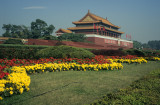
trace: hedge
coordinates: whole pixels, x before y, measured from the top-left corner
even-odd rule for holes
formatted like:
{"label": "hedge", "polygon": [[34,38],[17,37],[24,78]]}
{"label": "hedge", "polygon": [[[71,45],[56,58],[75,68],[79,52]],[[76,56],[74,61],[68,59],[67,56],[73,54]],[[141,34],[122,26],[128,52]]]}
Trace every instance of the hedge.
{"label": "hedge", "polygon": [[6,40],[3,44],[19,44],[23,45],[23,43],[21,39],[10,39]]}
{"label": "hedge", "polygon": [[69,46],[62,45],[60,46],[55,46],[43,49],[37,52],[37,57],[46,58],[50,57],[57,58],[67,58],[65,57],[70,58],[77,58],[81,59],[86,58],[90,58],[94,57],[94,54],[87,50],[82,48],[78,48]]}
{"label": "hedge", "polygon": [[1,44],[0,47],[0,57],[1,59],[5,58],[10,59],[16,58],[17,59],[34,59],[38,57],[36,55],[37,51],[38,51],[45,48],[47,48],[50,46],[45,46],[29,45],[17,45],[5,44]]}
{"label": "hedge", "polygon": [[92,53],[96,55],[100,55],[109,56],[123,56],[127,54],[122,50],[108,50],[102,49],[100,50],[91,50]]}

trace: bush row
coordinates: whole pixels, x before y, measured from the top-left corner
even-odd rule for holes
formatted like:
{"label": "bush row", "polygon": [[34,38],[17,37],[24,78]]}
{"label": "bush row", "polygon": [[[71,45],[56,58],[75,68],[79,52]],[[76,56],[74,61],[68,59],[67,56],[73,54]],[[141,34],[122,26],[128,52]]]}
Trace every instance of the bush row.
{"label": "bush row", "polygon": [[92,50],[90,51],[96,55],[112,56],[119,56],[132,55],[136,55],[140,57],[144,57],[153,56],[160,57],[160,51],[156,50],[155,51],[153,50],[144,50],[132,49],[122,50],[124,49],[114,50],[107,50],[101,49],[103,50]]}
{"label": "bush row", "polygon": [[47,58],[51,57],[56,58],[67,58],[65,57],[70,58],[77,58],[81,59],[86,58],[90,58],[94,57],[94,54],[89,51],[82,48],[78,48],[69,46],[61,45],[62,46],[57,46],[51,47],[44,49],[43,49],[37,53],[37,56],[41,58]]}
{"label": "bush row", "polygon": [[129,49],[124,51],[126,52],[124,53],[131,55],[135,55],[143,57],[145,56],[146,57],[155,56],[156,57],[160,57],[160,51],[158,50],[143,50],[133,49]]}
{"label": "bush row", "polygon": [[23,45],[23,43],[21,39],[10,39],[6,40],[3,44],[19,44]]}
{"label": "bush row", "polygon": [[66,46],[49,46],[26,45],[6,45],[8,44],[4,45],[3,44],[1,45],[0,46],[0,58],[4,58],[11,59],[15,58],[18,59],[32,59],[47,58],[51,57],[56,58],[79,58],[81,59],[86,58],[90,58],[94,57],[94,54],[89,51],[82,48],[78,48],[74,47]]}
{"label": "bush row", "polygon": [[91,50],[92,53],[96,55],[100,55],[109,56],[125,56],[127,54],[122,50],[108,50],[103,49],[99,50]]}
{"label": "bush row", "polygon": [[17,45],[5,44],[1,44],[0,47],[0,58],[4,58],[11,59],[15,58],[18,59],[34,59],[36,58],[36,54],[39,50],[49,47],[47,46],[40,46],[26,45]]}
{"label": "bush row", "polygon": [[91,49],[85,50],[87,49],[73,47],[61,45],[59,46],[47,46],[29,45],[17,45],[5,44],[1,44],[0,47],[0,58],[6,58],[11,59],[15,58],[22,59],[31,59],[46,58],[50,57],[59,58],[66,58],[64,57],[73,58],[90,58],[94,56],[95,55],[113,56],[119,56],[132,55],[143,56],[141,57],[148,56],[155,56],[159,57],[160,55],[160,51],[153,51],[133,49],[123,50],[122,49],[116,50],[103,50],[105,49],[99,50]]}

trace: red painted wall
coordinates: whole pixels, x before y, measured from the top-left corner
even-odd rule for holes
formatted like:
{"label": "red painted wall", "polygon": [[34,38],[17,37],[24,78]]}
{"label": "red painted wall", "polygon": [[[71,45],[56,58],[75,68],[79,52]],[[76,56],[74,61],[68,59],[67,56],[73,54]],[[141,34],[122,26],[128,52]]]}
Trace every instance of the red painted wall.
{"label": "red painted wall", "polygon": [[[72,46],[76,47],[85,48],[100,49],[111,49],[116,50],[120,48],[126,49],[133,48],[130,46],[134,46],[132,45],[126,46],[122,45],[125,43],[121,42],[119,43],[123,44],[119,46],[118,43],[118,41],[109,40],[105,40],[102,38],[96,38],[90,37],[89,36],[88,41],[96,42],[94,43],[90,43],[78,42],[64,41],[60,42],[64,45]],[[28,43],[25,44],[30,45],[45,45],[52,46],[56,46],[56,43],[59,41],[53,40],[49,40],[33,39],[28,39]]]}
{"label": "red painted wall", "polygon": [[90,41],[94,42],[96,44],[101,45],[105,47],[110,48],[110,46],[117,48],[117,47],[122,48],[128,49],[133,48],[133,43],[129,42],[127,42],[119,40],[106,39],[102,38],[94,37],[88,37],[87,40]]}

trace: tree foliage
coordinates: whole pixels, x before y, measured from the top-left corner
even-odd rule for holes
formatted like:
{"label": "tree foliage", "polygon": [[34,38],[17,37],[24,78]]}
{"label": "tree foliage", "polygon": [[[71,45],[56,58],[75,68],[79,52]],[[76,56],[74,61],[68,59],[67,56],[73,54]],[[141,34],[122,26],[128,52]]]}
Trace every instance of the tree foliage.
{"label": "tree foliage", "polygon": [[18,39],[9,39],[5,41],[4,44],[21,44],[22,45],[23,44],[22,40]]}
{"label": "tree foliage", "polygon": [[2,29],[5,30],[5,34],[4,32],[3,37],[7,37],[18,38],[33,38],[35,39],[40,38],[46,36],[50,36],[53,32],[55,28],[53,25],[49,25],[49,27],[46,22],[42,20],[38,19],[37,18],[35,22],[31,22],[31,24],[30,28],[25,26],[26,25],[17,25],[7,24],[3,24],[3,25]]}
{"label": "tree foliage", "polygon": [[142,48],[142,43],[137,41],[133,41],[133,48],[140,49]]}
{"label": "tree foliage", "polygon": [[7,24],[3,24],[2,30],[3,28],[5,30],[5,34],[4,32],[3,37],[7,37],[18,38],[27,38],[28,36],[26,35],[30,35],[30,33],[29,28],[23,25],[15,25]]}
{"label": "tree foliage", "polygon": [[42,20],[38,19],[36,19],[36,21],[31,23],[31,26],[32,38],[36,39],[41,37],[50,35],[54,32],[52,31],[56,28],[52,25],[50,25],[48,26],[46,22]]}
{"label": "tree foliage", "polygon": [[64,40],[78,42],[84,42],[86,38],[85,35],[86,34],[78,34],[70,33],[67,33],[63,34],[57,38],[60,40]]}
{"label": "tree foliage", "polygon": [[147,43],[143,43],[142,46],[144,48],[150,49],[150,47]]}
{"label": "tree foliage", "polygon": [[149,41],[148,44],[150,47],[150,48],[158,50],[160,49],[160,40],[157,40],[153,41]]}
{"label": "tree foliage", "polygon": [[133,41],[133,48],[141,49],[142,48],[146,48],[159,50],[160,48],[160,40],[155,40],[153,41],[148,41],[148,43],[143,43],[142,45],[142,43],[137,41]]}
{"label": "tree foliage", "polygon": [[57,40],[59,39],[55,36],[49,35],[47,35],[43,37],[40,39],[49,40]]}

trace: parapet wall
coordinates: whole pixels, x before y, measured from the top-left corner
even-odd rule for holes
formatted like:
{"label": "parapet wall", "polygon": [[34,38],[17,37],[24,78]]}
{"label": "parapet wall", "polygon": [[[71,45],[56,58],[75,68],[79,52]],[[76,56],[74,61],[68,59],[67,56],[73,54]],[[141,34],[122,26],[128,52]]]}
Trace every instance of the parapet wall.
{"label": "parapet wall", "polygon": [[104,46],[104,47],[111,46],[111,45],[114,46],[124,47],[130,49],[128,48],[133,48],[133,41],[126,40],[118,38],[110,37],[106,36],[102,36],[94,34],[87,34],[89,35],[85,35],[87,36],[87,40],[90,41],[91,41],[96,44]]}
{"label": "parapet wall", "polygon": [[88,43],[80,42],[64,41],[59,42],[56,40],[49,40],[33,39],[28,39],[28,42],[25,44],[30,45],[41,45],[56,46],[58,44],[59,46],[59,44],[71,46],[83,48],[99,49],[106,49],[110,50],[113,49],[111,50],[116,50],[120,48],[127,49],[129,49],[129,47],[123,46],[119,46],[116,44],[109,44],[104,42],[104,39],[91,38],[90,36],[90,39],[94,39],[91,41],[95,40],[96,42],[96,40],[100,42],[98,43]]}

